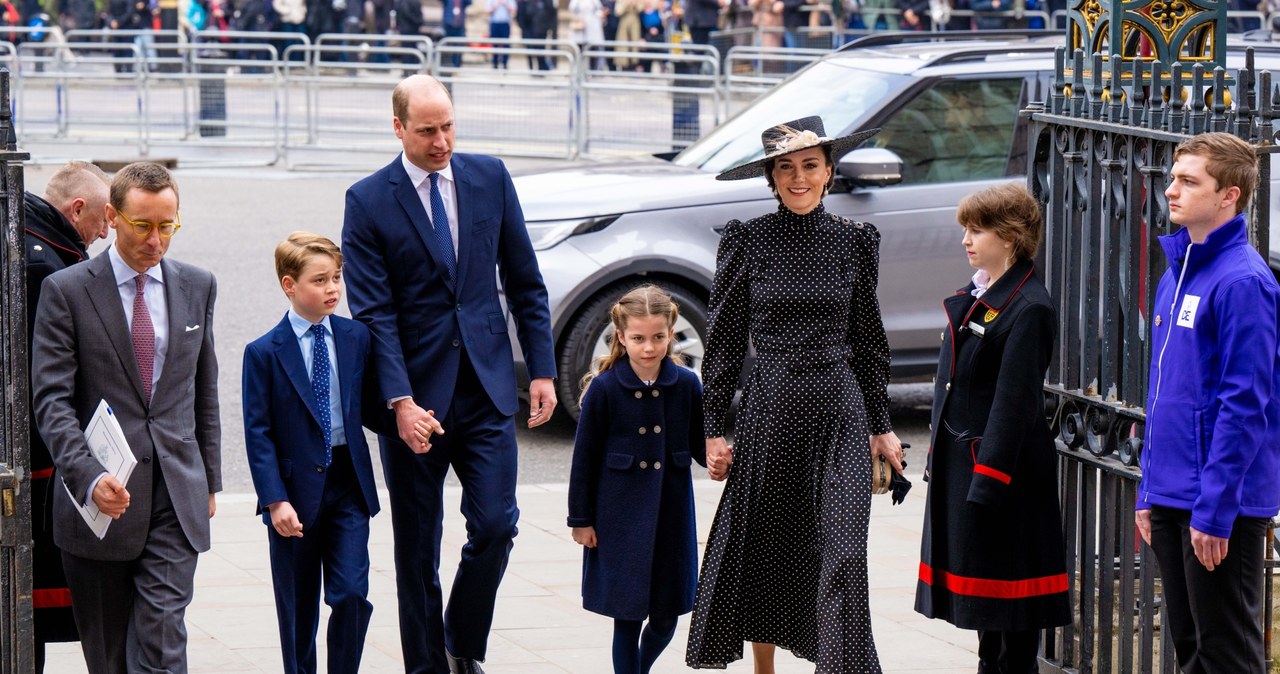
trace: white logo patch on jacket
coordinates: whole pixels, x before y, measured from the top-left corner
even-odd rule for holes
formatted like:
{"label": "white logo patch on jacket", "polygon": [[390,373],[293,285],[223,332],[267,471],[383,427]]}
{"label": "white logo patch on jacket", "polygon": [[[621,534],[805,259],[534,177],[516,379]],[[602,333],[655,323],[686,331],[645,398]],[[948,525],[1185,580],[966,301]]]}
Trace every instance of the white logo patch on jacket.
{"label": "white logo patch on jacket", "polygon": [[1201,297],[1189,294],[1184,296],[1182,305],[1178,312],[1176,324],[1181,327],[1194,328],[1195,319]]}

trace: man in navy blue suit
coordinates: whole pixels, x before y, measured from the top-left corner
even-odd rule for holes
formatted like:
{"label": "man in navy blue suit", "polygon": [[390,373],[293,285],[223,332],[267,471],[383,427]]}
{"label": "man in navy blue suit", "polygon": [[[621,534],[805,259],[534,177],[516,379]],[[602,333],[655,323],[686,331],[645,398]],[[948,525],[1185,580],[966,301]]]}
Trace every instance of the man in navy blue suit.
{"label": "man in navy blue suit", "polygon": [[[518,519],[515,495],[517,468],[514,415],[518,405],[516,375],[498,281],[513,317],[530,376],[530,428],[548,421],[555,407],[555,369],[547,294],[509,173],[497,158],[454,153],[454,112],[447,90],[434,78],[418,74],[399,83],[393,94],[393,128],[404,152],[387,166],[352,186],[347,192],[343,236],[350,307],[354,317],[368,325],[374,337],[375,373],[380,391],[394,412],[394,434],[379,435],[393,521],[401,638],[406,673],[481,673],[497,588],[505,570]],[[461,508],[469,531],[446,608],[443,604],[439,576],[443,481],[451,465],[463,487]]]}

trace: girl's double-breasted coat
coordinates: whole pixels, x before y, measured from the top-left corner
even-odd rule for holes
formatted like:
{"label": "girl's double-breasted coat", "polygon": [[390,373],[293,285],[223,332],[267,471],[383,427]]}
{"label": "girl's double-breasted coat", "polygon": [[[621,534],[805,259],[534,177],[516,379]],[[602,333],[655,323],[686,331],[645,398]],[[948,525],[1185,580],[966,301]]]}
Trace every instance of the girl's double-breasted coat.
{"label": "girl's double-breasted coat", "polygon": [[943,619],[965,629],[1015,631],[1062,625],[1070,621],[1065,554],[1057,487],[1057,452],[1044,412],[1043,382],[1056,339],[1057,323],[1052,301],[1029,261],[1019,261],[977,299],[972,283],[944,301],[948,324],[943,333],[932,415],[932,438],[927,473],[929,481],[915,609],[928,617]]}
{"label": "girl's double-breasted coat", "polygon": [[616,619],[636,620],[674,617],[692,611],[697,574],[696,527],[691,475],[692,462],[705,466],[701,386],[696,374],[667,358],[663,361],[658,378],[651,386],[640,381],[625,358],[594,378],[582,401],[570,478],[568,526],[596,528],[597,547],[584,549],[582,593],[584,608]]}

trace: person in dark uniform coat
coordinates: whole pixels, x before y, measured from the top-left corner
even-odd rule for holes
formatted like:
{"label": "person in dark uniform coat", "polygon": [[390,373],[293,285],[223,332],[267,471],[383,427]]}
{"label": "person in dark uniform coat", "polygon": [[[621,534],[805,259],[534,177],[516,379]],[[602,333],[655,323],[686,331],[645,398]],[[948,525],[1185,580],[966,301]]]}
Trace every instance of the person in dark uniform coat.
{"label": "person in dark uniform coat", "polygon": [[[42,282],[51,274],[86,259],[87,249],[93,242],[107,235],[106,207],[109,197],[109,179],[96,165],[74,160],[56,172],[50,179],[43,198],[29,192],[24,195],[27,292],[27,339],[30,346]],[[31,416],[29,427],[33,553],[33,594],[36,671],[43,671],[45,643],[79,640],[71,611],[70,595],[63,569],[60,552],[53,542],[51,489],[55,486],[53,459],[38,431],[33,407],[28,400]]]}
{"label": "person in dark uniform coat", "polygon": [[956,214],[965,231],[963,243],[971,265],[977,270],[971,283],[943,301],[949,323],[943,332],[932,416],[933,437],[926,473],[929,479],[915,607],[918,612],[979,633],[979,673],[1028,674],[1037,670],[1038,631],[1071,621],[1063,535],[1056,485],[1056,449],[1043,412],[1042,386],[1056,339],[1057,321],[1051,299],[1032,264],[1044,228],[1039,204],[1023,186],[1011,183],[985,189],[962,200]]}

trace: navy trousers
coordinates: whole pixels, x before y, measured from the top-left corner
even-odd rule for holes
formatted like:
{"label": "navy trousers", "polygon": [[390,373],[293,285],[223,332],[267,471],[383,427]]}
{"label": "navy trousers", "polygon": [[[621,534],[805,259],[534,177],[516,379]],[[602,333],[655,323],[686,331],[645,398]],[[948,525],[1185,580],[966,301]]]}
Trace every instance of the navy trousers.
{"label": "navy trousers", "polygon": [[[515,498],[517,463],[514,417],[501,414],[493,405],[464,352],[449,412],[441,420],[446,434],[433,437],[430,453],[415,454],[398,438],[380,436],[383,467],[390,498],[393,525],[400,632],[406,674],[448,674],[446,650],[455,657],[484,660],[497,590],[505,570],[517,530],[518,511]],[[466,521],[467,542],[463,547],[447,608],[443,603],[439,577],[445,476],[451,466],[463,487],[461,511]]]}
{"label": "navy trousers", "polygon": [[317,670],[316,637],[319,623],[322,580],[324,601],[331,609],[327,630],[327,671],[331,674],[358,672],[373,606],[368,600],[370,517],[359,489],[349,451],[343,446],[333,448],[331,464],[326,472],[322,502],[316,521],[304,529],[302,538],[282,537],[268,526],[270,556],[285,674],[315,674]]}
{"label": "navy trousers", "polygon": [[1190,511],[1154,506],[1151,510],[1151,544],[1160,569],[1167,628],[1172,636],[1180,669],[1185,674],[1262,674],[1266,671],[1262,625],[1264,544],[1267,521],[1261,518],[1238,517],[1234,522],[1224,562],[1210,572],[1196,559],[1190,536]]}

